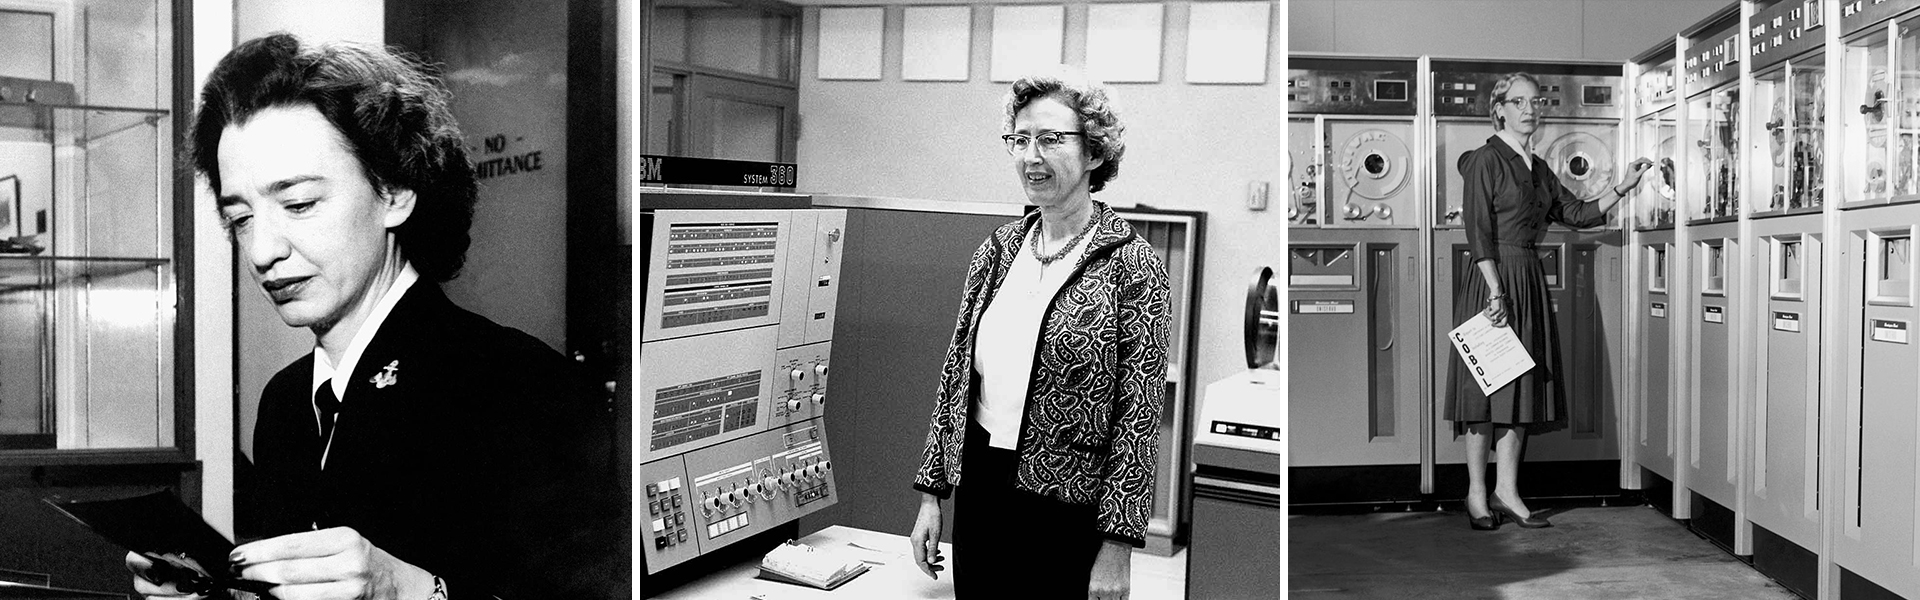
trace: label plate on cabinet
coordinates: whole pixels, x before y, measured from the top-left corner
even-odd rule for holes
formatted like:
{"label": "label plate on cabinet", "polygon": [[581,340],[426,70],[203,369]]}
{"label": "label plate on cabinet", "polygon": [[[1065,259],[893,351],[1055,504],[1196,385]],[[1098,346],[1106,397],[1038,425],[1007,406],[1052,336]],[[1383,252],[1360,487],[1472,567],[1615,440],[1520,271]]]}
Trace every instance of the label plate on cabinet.
{"label": "label plate on cabinet", "polygon": [[1297,314],[1351,314],[1355,312],[1355,300],[1294,300],[1292,304],[1292,313]]}
{"label": "label plate on cabinet", "polygon": [[1773,313],[1773,328],[1778,331],[1793,332],[1797,333],[1801,331],[1800,314],[1791,312],[1781,312],[1777,311]]}
{"label": "label plate on cabinet", "polygon": [[1657,318],[1666,318],[1666,304],[1659,302],[1650,303],[1650,316]]}
{"label": "label plate on cabinet", "polygon": [[1705,322],[1723,324],[1725,316],[1724,313],[1724,307],[1714,306],[1704,306],[1704,310],[1703,317]]}
{"label": "label plate on cabinet", "polygon": [[1876,341],[1903,344],[1908,344],[1908,323],[1904,321],[1872,319],[1873,329],[1870,338]]}

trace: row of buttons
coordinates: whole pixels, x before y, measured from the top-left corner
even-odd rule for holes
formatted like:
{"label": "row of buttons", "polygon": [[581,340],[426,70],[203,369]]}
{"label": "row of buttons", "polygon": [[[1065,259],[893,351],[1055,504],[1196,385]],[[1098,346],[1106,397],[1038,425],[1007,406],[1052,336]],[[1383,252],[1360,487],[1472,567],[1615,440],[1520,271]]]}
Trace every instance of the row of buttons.
{"label": "row of buttons", "polygon": [[[1297,79],[1288,79],[1288,88],[1308,88],[1313,87],[1312,80],[1308,78],[1301,78]],[[1353,81],[1348,80],[1346,81],[1328,81],[1326,87],[1330,89],[1350,89],[1354,87]]]}
{"label": "row of buttons", "polygon": [[708,524],[709,539],[713,539],[732,531],[745,527],[749,524],[748,516],[745,512],[732,517]]}
{"label": "row of buttons", "polygon": [[649,500],[649,513],[653,515],[657,515],[664,511],[667,512],[672,512],[676,509],[682,507],[682,496],[676,493],[669,497],[662,497],[656,500]]}
{"label": "row of buttons", "polygon": [[684,513],[675,513],[652,521],[652,530],[658,532],[671,527],[683,527],[685,518]]}
{"label": "row of buttons", "polygon": [[[1356,101],[1357,96],[1350,94],[1343,95],[1337,94],[1329,94],[1324,101],[1327,102],[1352,102]],[[1319,99],[1309,94],[1298,94],[1290,93],[1286,96],[1289,101],[1302,102],[1313,102]]]}
{"label": "row of buttons", "polygon": [[686,530],[680,530],[676,532],[668,532],[661,535],[657,535],[655,539],[656,549],[664,549],[672,546],[684,544],[688,541]]}
{"label": "row of buttons", "polygon": [[664,515],[651,521],[651,529],[656,535],[654,540],[656,549],[661,549],[688,542],[688,537],[685,528],[684,499],[680,491],[682,482],[676,477],[659,483],[651,483],[646,486],[646,493],[649,499],[649,510],[651,515]]}

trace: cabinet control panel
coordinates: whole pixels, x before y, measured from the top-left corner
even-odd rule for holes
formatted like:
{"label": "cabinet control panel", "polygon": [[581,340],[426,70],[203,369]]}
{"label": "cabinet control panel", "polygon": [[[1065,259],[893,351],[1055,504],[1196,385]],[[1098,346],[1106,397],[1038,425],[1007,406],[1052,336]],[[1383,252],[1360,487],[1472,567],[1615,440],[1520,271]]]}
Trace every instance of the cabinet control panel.
{"label": "cabinet control panel", "polygon": [[839,284],[839,267],[846,236],[846,211],[835,209],[678,208],[641,212],[644,296],[640,317],[642,334],[634,401],[642,433],[636,440],[646,505],[641,547],[645,573],[656,573],[798,518],[835,502],[824,425],[830,393],[831,341]]}
{"label": "cabinet control panel", "polygon": [[1290,113],[1412,114],[1415,109],[1415,80],[1411,71],[1329,71],[1294,69],[1289,71],[1287,82],[1287,95]]}

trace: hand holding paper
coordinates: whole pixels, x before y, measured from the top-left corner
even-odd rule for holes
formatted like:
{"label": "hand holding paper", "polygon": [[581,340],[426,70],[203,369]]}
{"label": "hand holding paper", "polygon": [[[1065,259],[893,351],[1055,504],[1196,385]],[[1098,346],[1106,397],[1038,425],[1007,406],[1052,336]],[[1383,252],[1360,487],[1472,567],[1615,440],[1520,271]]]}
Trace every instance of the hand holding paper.
{"label": "hand holding paper", "polygon": [[1484,394],[1490,395],[1534,367],[1535,363],[1510,327],[1495,327],[1483,310],[1447,335]]}

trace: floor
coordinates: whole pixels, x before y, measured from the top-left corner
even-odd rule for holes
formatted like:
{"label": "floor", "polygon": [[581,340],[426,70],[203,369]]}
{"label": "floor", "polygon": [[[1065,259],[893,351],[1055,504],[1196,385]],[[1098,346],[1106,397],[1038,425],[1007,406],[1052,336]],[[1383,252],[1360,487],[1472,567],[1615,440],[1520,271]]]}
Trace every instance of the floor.
{"label": "floor", "polygon": [[1129,598],[1133,600],[1185,600],[1186,551],[1183,547],[1170,557],[1161,556],[1137,549],[1133,553],[1131,568],[1131,588]]}
{"label": "floor", "polygon": [[1796,596],[1650,507],[1580,507],[1539,511],[1554,522],[1553,528],[1527,530],[1508,524],[1493,532],[1470,530],[1462,512],[1381,513],[1350,516],[1289,516],[1289,598],[1305,600],[1358,598],[1409,599],[1582,599],[1795,600]]}

